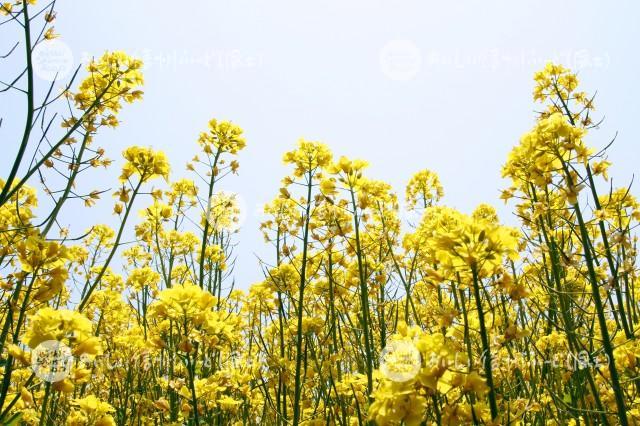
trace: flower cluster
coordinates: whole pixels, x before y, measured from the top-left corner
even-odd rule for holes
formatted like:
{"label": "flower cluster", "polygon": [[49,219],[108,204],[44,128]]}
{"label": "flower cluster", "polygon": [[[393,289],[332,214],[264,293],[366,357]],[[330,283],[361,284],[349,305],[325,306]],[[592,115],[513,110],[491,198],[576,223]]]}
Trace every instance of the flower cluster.
{"label": "flower cluster", "polygon": [[169,174],[170,166],[166,155],[160,151],[155,151],[150,148],[146,148],[137,146],[131,146],[122,153],[126,161],[121,174],[120,179],[124,181],[134,175],[138,175],[141,181],[146,181],[158,177],[162,177],[166,180]]}

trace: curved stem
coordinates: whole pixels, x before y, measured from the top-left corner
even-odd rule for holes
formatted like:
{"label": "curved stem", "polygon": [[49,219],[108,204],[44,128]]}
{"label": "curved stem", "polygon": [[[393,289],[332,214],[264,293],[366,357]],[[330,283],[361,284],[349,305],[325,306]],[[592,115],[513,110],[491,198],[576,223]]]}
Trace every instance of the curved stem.
{"label": "curved stem", "polygon": [[94,290],[98,286],[117,250],[128,218],[132,209],[136,197],[144,180],[145,180],[144,176],[140,176],[140,180],[134,190],[126,210],[115,241],[112,249],[108,256],[108,257],[96,278],[83,295],[81,302],[77,311],[81,312],[86,306]]}

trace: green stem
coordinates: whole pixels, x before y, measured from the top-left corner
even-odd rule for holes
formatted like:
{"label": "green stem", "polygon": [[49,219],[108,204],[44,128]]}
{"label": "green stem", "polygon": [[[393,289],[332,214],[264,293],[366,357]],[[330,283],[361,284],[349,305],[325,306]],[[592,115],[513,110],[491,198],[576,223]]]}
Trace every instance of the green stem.
{"label": "green stem", "polygon": [[51,383],[47,382],[45,384],[45,391],[44,398],[42,404],[40,417],[39,424],[41,426],[45,424],[46,412],[46,410],[50,394]]}
{"label": "green stem", "polygon": [[621,426],[627,426],[628,422],[625,405],[623,391],[621,387],[617,369],[615,365],[615,360],[611,340],[607,326],[602,300],[600,296],[597,278],[593,264],[589,242],[589,236],[582,215],[579,205],[577,203],[573,206],[577,216],[588,270],[589,279],[592,289],[592,295],[596,311],[605,353],[607,354],[609,371],[610,372],[612,389],[614,392],[619,419]]}
{"label": "green stem", "polygon": [[296,351],[294,402],[294,407],[293,425],[296,426],[300,423],[300,406],[302,381],[301,374],[302,361],[303,357],[302,350],[302,343],[303,337],[302,329],[304,292],[306,284],[306,271],[308,251],[309,229],[312,188],[313,175],[311,170],[307,175],[307,195],[305,211],[303,235],[303,250],[301,262],[300,281],[299,291],[297,305],[297,328]]}
{"label": "green stem", "polygon": [[498,411],[492,373],[492,361],[488,333],[485,325],[484,316],[480,292],[480,287],[478,275],[475,267],[472,267],[474,294],[479,319],[480,333],[483,350],[483,356],[482,358],[484,366],[487,383],[489,390],[489,394],[488,394],[492,419],[495,420],[498,415]]}
{"label": "green stem", "polygon": [[211,176],[208,187],[207,209],[204,216],[205,223],[204,226],[202,239],[200,252],[199,269],[199,284],[200,288],[204,288],[204,277],[205,255],[206,249],[208,242],[210,223],[211,200],[216,180],[216,168],[221,151],[219,148],[214,158],[214,161],[211,170]]}
{"label": "green stem", "polygon": [[118,232],[112,249],[99,273],[92,284],[89,285],[88,290],[83,296],[80,304],[78,307],[78,312],[82,312],[89,300],[94,290],[96,289],[105,273],[110,263],[118,249],[122,235],[124,231],[125,225],[132,209],[136,197],[145,179],[145,176],[140,176],[140,179],[133,192],[130,200],[125,210],[125,213]]}
{"label": "green stem", "polygon": [[63,205],[66,201],[78,175],[83,156],[90,136],[90,132],[86,132],[84,136],[81,146],[75,161],[71,163],[72,172],[67,182],[67,184],[62,195],[58,200],[50,215],[47,223],[41,233],[43,238],[47,235],[54,223]]}
{"label": "green stem", "polygon": [[366,363],[367,387],[367,394],[370,403],[372,399],[371,395],[373,388],[373,380],[372,376],[373,370],[373,359],[371,338],[372,336],[369,329],[369,300],[368,291],[364,268],[359,230],[358,208],[356,203],[354,190],[350,187],[350,192],[353,209],[356,246],[356,252],[358,267],[360,286],[361,310],[361,320],[362,332],[364,336]]}
{"label": "green stem", "polygon": [[26,62],[27,86],[27,114],[24,133],[16,157],[10,172],[0,193],[0,205],[5,204],[3,203],[10,198],[7,195],[10,191],[26,150],[33,125],[34,107],[34,81],[33,74],[32,53],[31,36],[30,21],[27,2],[23,2],[24,31],[25,35]]}

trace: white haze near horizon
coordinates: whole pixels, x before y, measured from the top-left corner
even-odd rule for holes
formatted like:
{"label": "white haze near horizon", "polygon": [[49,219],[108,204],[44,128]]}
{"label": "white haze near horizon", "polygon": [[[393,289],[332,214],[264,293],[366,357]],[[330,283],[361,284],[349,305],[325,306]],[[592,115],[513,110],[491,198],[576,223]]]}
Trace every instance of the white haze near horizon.
{"label": "white haze near horizon", "polygon": [[[637,2],[553,1],[393,1],[335,0],[319,2],[297,1],[208,1],[176,2],[129,0],[58,0],[56,28],[75,65],[107,50],[124,50],[145,60],[144,101],[123,108],[120,127],[114,131],[105,129],[96,137],[95,145],[104,147],[116,163],[108,170],[94,173],[89,189],[115,187],[121,161],[120,153],[127,145],[138,144],[164,150],[172,160],[172,178],[189,176],[183,167],[197,151],[196,138],[211,117],[234,121],[246,130],[247,148],[239,154],[240,174],[223,180],[219,189],[238,193],[245,212],[236,250],[236,285],[243,289],[262,278],[257,256],[272,262],[273,254],[259,232],[261,206],[277,195],[280,179],[288,173],[280,158],[301,137],[326,142],[337,156],[359,157],[370,161],[369,176],[391,182],[403,199],[404,185],[413,173],[426,167],[438,172],[445,189],[444,203],[468,212],[483,201],[496,206],[504,223],[517,224],[509,208],[499,200],[499,190],[509,185],[500,176],[501,165],[521,134],[531,128],[536,107],[531,100],[532,74],[551,59],[578,70],[583,89],[590,93],[597,91],[597,116],[606,118],[600,129],[589,136],[589,144],[602,148],[619,132],[609,154],[614,186],[627,186],[639,169],[638,128],[640,89],[637,78],[640,61],[638,53],[640,6]],[[13,95],[0,97],[1,176],[6,178],[24,123],[25,97]],[[90,210],[69,203],[61,222],[78,234],[94,223],[116,223],[109,193]],[[19,35],[3,29],[0,44],[4,53]],[[15,63],[0,64],[0,79],[13,75]],[[45,69],[36,82],[41,91],[48,83]]]}

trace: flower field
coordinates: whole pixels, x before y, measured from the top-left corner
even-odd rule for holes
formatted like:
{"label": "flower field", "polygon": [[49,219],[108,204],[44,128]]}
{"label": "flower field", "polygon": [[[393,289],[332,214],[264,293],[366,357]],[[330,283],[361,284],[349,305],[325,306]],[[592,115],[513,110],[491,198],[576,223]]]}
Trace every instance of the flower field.
{"label": "flower field", "polygon": [[[301,139],[282,155],[290,173],[275,183],[260,229],[271,256],[254,263],[264,278],[255,284],[234,282],[234,246],[256,242],[238,240],[238,199],[225,191],[225,182],[241,172],[242,150],[250,143],[237,123],[211,118],[192,145],[193,156],[181,178],[182,164],[171,164],[166,154],[141,142],[122,151],[124,166],[114,174],[111,191],[80,192],[78,182],[91,181],[95,169],[113,167],[109,156],[121,155],[99,147],[101,129],[118,127],[118,112],[143,99],[143,62],[117,50],[87,62],[68,82],[56,82],[41,98],[34,90],[32,51],[37,44],[55,38],[53,5],[20,0],[0,5],[2,24],[20,26],[24,37],[12,54],[25,56],[22,74],[1,76],[5,88],[26,97],[25,128],[20,140],[2,141],[12,155],[10,168],[0,173],[0,425],[382,425],[640,425],[640,283],[636,248],[640,208],[631,186],[614,187],[609,176],[616,173],[606,154],[616,146],[599,143],[595,89],[581,87],[574,72],[551,62],[533,76],[534,123],[504,156],[502,198],[513,211],[519,227],[503,226],[491,204],[482,204],[468,214],[446,206],[446,188],[429,168],[415,172],[400,195],[387,183],[368,177],[366,161],[334,154],[326,143]],[[103,226],[101,218],[79,235],[62,227],[58,219],[71,209],[89,209],[98,199],[111,197],[117,226]],[[402,220],[400,204],[405,203],[415,221]]]}

